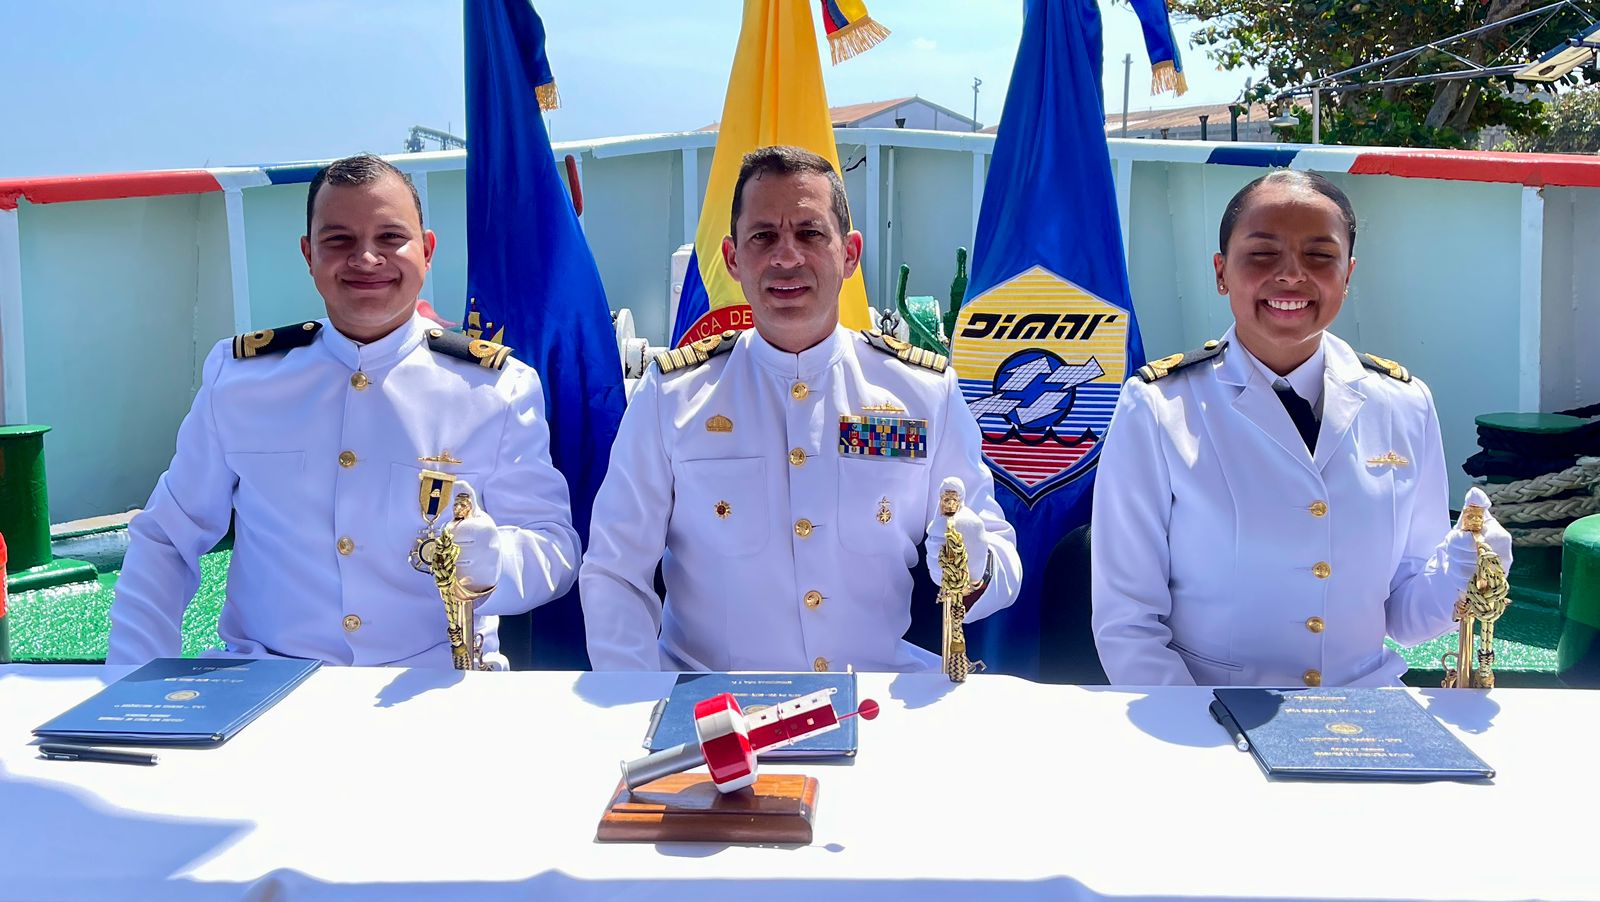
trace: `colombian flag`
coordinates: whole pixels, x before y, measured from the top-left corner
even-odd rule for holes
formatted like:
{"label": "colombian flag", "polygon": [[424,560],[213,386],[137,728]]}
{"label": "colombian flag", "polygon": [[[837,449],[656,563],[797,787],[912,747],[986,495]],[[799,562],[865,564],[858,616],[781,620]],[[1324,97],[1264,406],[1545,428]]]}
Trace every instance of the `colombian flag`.
{"label": "colombian flag", "polygon": [[[739,285],[727,273],[721,255],[721,241],[729,232],[732,194],[743,155],[759,147],[781,144],[803,147],[825,157],[838,171],[839,161],[822,78],[816,28],[809,3],[792,0],[745,0],[743,18],[692,256],[685,279],[672,336],[674,347],[729,329],[744,329],[754,324]],[[862,275],[859,270],[843,284],[840,300],[841,323],[852,330],[871,327]]]}

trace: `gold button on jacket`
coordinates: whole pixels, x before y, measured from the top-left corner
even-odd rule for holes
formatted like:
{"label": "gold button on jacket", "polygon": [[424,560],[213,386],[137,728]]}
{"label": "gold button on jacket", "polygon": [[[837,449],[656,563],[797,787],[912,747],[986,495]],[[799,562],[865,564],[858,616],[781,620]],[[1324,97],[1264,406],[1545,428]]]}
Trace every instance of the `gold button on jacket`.
{"label": "gold button on jacket", "polygon": [[1319,670],[1313,669],[1307,669],[1302,677],[1303,681],[1307,687],[1319,687],[1322,682],[1322,676]]}
{"label": "gold button on jacket", "polygon": [[352,614],[348,614],[343,619],[343,627],[346,632],[354,632],[360,629],[362,625],[362,620],[358,615]]}
{"label": "gold button on jacket", "polygon": [[803,596],[803,600],[807,607],[814,609],[820,606],[823,600],[821,593],[815,590],[810,590]]}
{"label": "gold button on jacket", "polygon": [[813,529],[813,525],[809,519],[801,518],[795,522],[794,527],[795,534],[800,538],[808,538],[812,533]]}
{"label": "gold button on jacket", "polygon": [[803,466],[806,462],[807,456],[805,451],[800,448],[793,448],[789,453],[788,459],[791,465],[797,467]]}
{"label": "gold button on jacket", "polygon": [[357,462],[357,456],[353,451],[345,450],[340,453],[338,459],[341,467],[350,468],[354,466]]}
{"label": "gold button on jacket", "polygon": [[353,388],[358,391],[365,390],[370,384],[370,378],[364,373],[357,370],[350,378],[350,383]]}
{"label": "gold button on jacket", "polygon": [[1312,516],[1321,518],[1326,515],[1328,511],[1328,506],[1326,502],[1321,500],[1313,501],[1309,506],[1308,509]]}
{"label": "gold button on jacket", "polygon": [[1313,570],[1314,575],[1319,579],[1327,579],[1331,574],[1331,567],[1327,562],[1319,561],[1314,565]]}
{"label": "gold button on jacket", "polygon": [[353,551],[355,547],[354,541],[348,536],[341,536],[337,541],[336,545],[338,552],[342,555],[350,555]]}
{"label": "gold button on jacket", "polygon": [[1308,631],[1315,633],[1322,633],[1325,628],[1325,624],[1323,618],[1316,616],[1312,616],[1305,621],[1305,625]]}
{"label": "gold button on jacket", "polygon": [[824,657],[818,656],[813,663],[813,669],[817,672],[825,672],[829,670],[830,662]]}
{"label": "gold button on jacket", "polygon": [[809,388],[805,382],[796,382],[791,388],[791,396],[796,400],[803,400],[807,398],[809,394]]}

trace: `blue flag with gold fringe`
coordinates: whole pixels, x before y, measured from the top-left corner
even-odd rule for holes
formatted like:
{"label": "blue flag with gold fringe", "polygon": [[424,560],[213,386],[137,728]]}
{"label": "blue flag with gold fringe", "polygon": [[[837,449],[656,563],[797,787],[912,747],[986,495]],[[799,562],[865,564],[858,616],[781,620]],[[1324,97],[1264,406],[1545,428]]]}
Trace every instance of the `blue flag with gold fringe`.
{"label": "blue flag with gold fringe", "polygon": [[[1027,0],[1022,36],[999,127],[981,207],[966,298],[956,319],[951,356],[965,397],[982,430],[984,456],[995,477],[997,496],[1016,530],[1025,578],[1014,606],[967,628],[974,655],[996,670],[1027,677],[1039,676],[1045,605],[1061,602],[1043,582],[1051,552],[1068,532],[1088,522],[1095,464],[1124,379],[1145,361],[1131,300],[1103,114],[1101,21],[1097,0]],[[1144,2],[1141,16],[1158,10],[1164,27],[1165,4]],[[1165,29],[1170,56],[1177,59],[1169,30]]]}
{"label": "blue flag with gold fringe", "polygon": [[[593,498],[603,478],[624,405],[621,365],[600,274],[557,170],[541,110],[555,105],[554,81],[545,52],[545,31],[529,0],[466,0],[465,11],[468,146],[467,175],[468,289],[485,319],[497,324],[517,357],[538,370],[545,390],[553,462],[568,480],[575,528],[586,546]],[[581,670],[589,668],[577,588],[565,597],[525,615],[500,619],[501,648],[520,667],[532,663],[542,669]]]}

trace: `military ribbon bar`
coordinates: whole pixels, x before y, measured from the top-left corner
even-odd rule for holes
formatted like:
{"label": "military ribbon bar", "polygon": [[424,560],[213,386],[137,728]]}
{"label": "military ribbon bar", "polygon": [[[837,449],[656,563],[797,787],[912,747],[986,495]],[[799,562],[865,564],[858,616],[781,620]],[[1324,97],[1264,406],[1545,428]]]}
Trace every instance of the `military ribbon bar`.
{"label": "military ribbon bar", "polygon": [[839,452],[845,455],[921,458],[927,456],[927,421],[923,419],[877,416],[842,415],[839,420]]}

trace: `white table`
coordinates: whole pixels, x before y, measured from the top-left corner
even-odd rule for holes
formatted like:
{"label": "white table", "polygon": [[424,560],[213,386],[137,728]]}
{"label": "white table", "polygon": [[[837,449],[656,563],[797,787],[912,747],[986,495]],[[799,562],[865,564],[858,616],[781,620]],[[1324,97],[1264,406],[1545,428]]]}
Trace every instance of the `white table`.
{"label": "white table", "polygon": [[596,898],[727,900],[1154,898],[1600,899],[1600,854],[1593,839],[1600,810],[1600,693],[1570,690],[1419,693],[1426,705],[1500,772],[1493,785],[1270,783],[1208,717],[1204,689],[1092,689],[980,676],[957,688],[938,676],[861,675],[862,694],[884,705],[880,719],[862,726],[862,753],[852,765],[769,765],[769,772],[804,770],[821,778],[814,844],[808,847],[597,844],[592,835],[623,758],[636,756],[651,704],[671,687],[671,674],[465,673],[328,667],[220,749],[163,751],[157,767],[42,760],[31,746],[30,729],[126,672],[127,668],[0,666],[0,899],[539,899]]}

